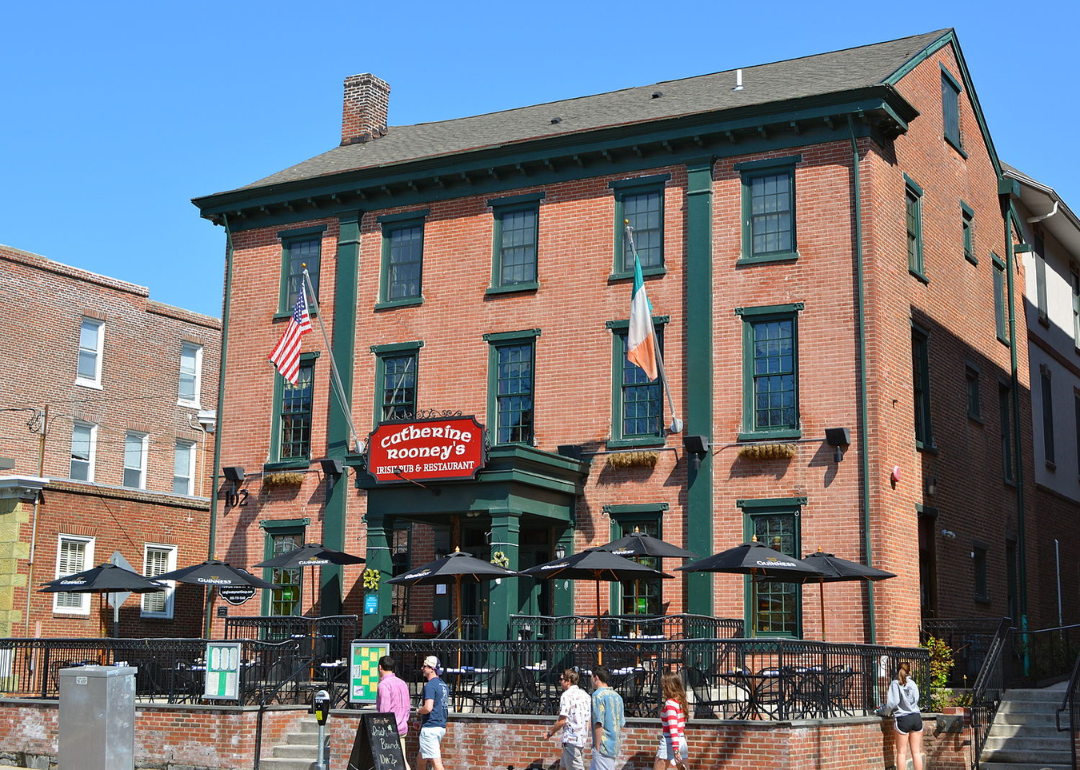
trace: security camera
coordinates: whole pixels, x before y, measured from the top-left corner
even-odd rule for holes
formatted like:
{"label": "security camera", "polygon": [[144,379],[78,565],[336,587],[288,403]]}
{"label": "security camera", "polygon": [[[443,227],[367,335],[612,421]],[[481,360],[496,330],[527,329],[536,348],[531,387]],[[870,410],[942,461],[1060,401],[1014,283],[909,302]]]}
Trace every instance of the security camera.
{"label": "security camera", "polygon": [[947,529],[942,529],[941,533],[944,538],[952,540],[956,538],[956,534],[952,531]]}

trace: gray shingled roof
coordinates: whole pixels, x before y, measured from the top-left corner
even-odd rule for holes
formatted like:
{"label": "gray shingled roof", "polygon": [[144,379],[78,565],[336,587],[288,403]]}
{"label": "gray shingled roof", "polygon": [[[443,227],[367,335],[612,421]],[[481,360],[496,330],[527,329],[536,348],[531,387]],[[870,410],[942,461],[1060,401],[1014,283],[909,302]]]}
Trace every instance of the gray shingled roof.
{"label": "gray shingled roof", "polygon": [[[341,146],[246,186],[250,189],[367,168],[375,168],[433,157],[605,128],[834,93],[880,84],[925,48],[950,31],[940,30],[892,41],[779,62],[743,68],[744,91],[733,91],[734,70],[453,120],[392,127],[385,136],[370,142]],[[655,91],[662,91],[661,98],[651,98]],[[556,116],[562,122],[551,124]]]}

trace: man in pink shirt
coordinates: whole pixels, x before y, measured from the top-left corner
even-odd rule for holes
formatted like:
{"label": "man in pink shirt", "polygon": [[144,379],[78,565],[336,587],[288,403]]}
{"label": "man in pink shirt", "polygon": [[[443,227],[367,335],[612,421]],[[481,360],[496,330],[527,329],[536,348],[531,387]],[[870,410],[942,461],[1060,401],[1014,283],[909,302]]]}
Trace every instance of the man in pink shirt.
{"label": "man in pink shirt", "polygon": [[[396,719],[402,750],[403,759],[407,755],[405,748],[405,737],[408,731],[410,711],[410,695],[407,683],[395,675],[394,671],[396,663],[391,656],[382,656],[378,664],[378,674],[380,678],[377,688],[376,712],[393,713]],[[407,760],[405,760],[406,770],[411,770]]]}

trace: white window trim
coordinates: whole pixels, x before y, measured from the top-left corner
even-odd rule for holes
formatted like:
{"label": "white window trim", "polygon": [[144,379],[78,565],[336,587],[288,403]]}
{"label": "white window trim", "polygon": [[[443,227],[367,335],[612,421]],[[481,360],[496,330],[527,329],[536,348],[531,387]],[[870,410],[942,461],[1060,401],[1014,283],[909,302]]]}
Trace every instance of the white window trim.
{"label": "white window trim", "polygon": [[[162,582],[169,587],[165,591],[166,597],[165,608],[162,612],[146,611],[145,606],[145,599],[151,594],[143,594],[140,603],[141,616],[149,618],[172,619],[174,610],[174,596],[176,581],[168,580]],[[175,570],[177,562],[177,546],[155,543],[144,543],[143,574],[148,576],[148,554],[151,549],[167,552],[167,572]]]}
{"label": "white window trim", "polygon": [[[202,361],[203,357],[203,346],[195,343],[187,342],[182,342],[180,360],[181,366],[183,361],[183,355],[185,348],[190,348],[194,349],[195,354],[194,377],[195,375],[194,394],[195,396],[193,400],[188,400],[178,396],[177,405],[192,408],[200,408],[201,390]],[[180,381],[178,376],[178,388],[179,390]]]}
{"label": "white window trim", "polygon": [[[72,573],[60,573],[60,556],[63,541],[77,541],[85,544],[83,569],[77,571],[83,571],[90,568],[94,565],[94,554],[95,538],[83,536],[69,535],[61,533],[58,537],[57,544],[55,578],[58,579]],[[92,594],[86,593],[72,594],[80,599],[80,607],[63,607],[58,605],[59,598],[62,593],[58,592],[53,594],[53,614],[80,615],[89,617],[91,604]]]}
{"label": "white window trim", "polygon": [[182,494],[193,497],[194,493],[197,443],[194,441],[178,439],[176,443],[174,459],[174,466],[173,479],[175,488],[175,481],[177,477],[176,470],[176,459],[182,451],[188,453],[188,466],[187,491],[182,493],[176,493],[174,489],[174,494]]}
{"label": "white window trim", "polygon": [[[135,431],[126,431],[125,436],[123,463],[124,476],[128,470],[139,470],[140,476],[138,485],[134,487],[126,487],[136,489],[146,489],[147,470],[148,462],[148,434]],[[140,439],[142,445],[141,449],[142,467],[137,469],[127,465],[127,443],[130,438],[136,438]],[[121,481],[126,480],[122,477]]]}
{"label": "white window trim", "polygon": [[97,337],[97,348],[95,352],[95,375],[93,379],[82,378],[78,373],[78,356],[76,362],[76,385],[102,390],[101,380],[103,352],[104,329],[105,323],[98,319],[82,317],[79,326],[80,335],[78,351],[81,351],[81,332],[84,324],[90,324],[96,326],[98,330]]}
{"label": "white window trim", "polygon": [[[90,435],[89,458],[86,483],[93,483],[95,478],[96,458],[96,442],[98,426],[96,424],[83,421],[75,420],[73,423],[72,444],[74,444],[74,433],[75,427],[86,427],[90,428]],[[69,478],[71,473],[71,465],[69,461]]]}

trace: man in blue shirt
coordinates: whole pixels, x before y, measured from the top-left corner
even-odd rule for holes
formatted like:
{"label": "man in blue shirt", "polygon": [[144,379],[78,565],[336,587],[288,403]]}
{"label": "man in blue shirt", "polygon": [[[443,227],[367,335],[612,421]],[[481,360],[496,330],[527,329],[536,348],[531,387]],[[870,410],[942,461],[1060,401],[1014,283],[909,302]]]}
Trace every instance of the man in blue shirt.
{"label": "man in blue shirt", "polygon": [[590,770],[614,770],[621,743],[621,731],[625,725],[624,705],[621,696],[609,686],[610,675],[605,666],[598,666],[593,670],[592,681],[594,689],[591,700],[593,732],[593,747]]}
{"label": "man in blue shirt", "polygon": [[427,762],[430,761],[434,770],[444,770],[441,757],[441,743],[446,731],[449,700],[449,687],[439,678],[440,662],[435,655],[425,657],[421,670],[426,680],[422,695],[422,705],[416,712],[421,718],[421,727],[419,735],[419,751],[417,765],[417,770],[427,770]]}

